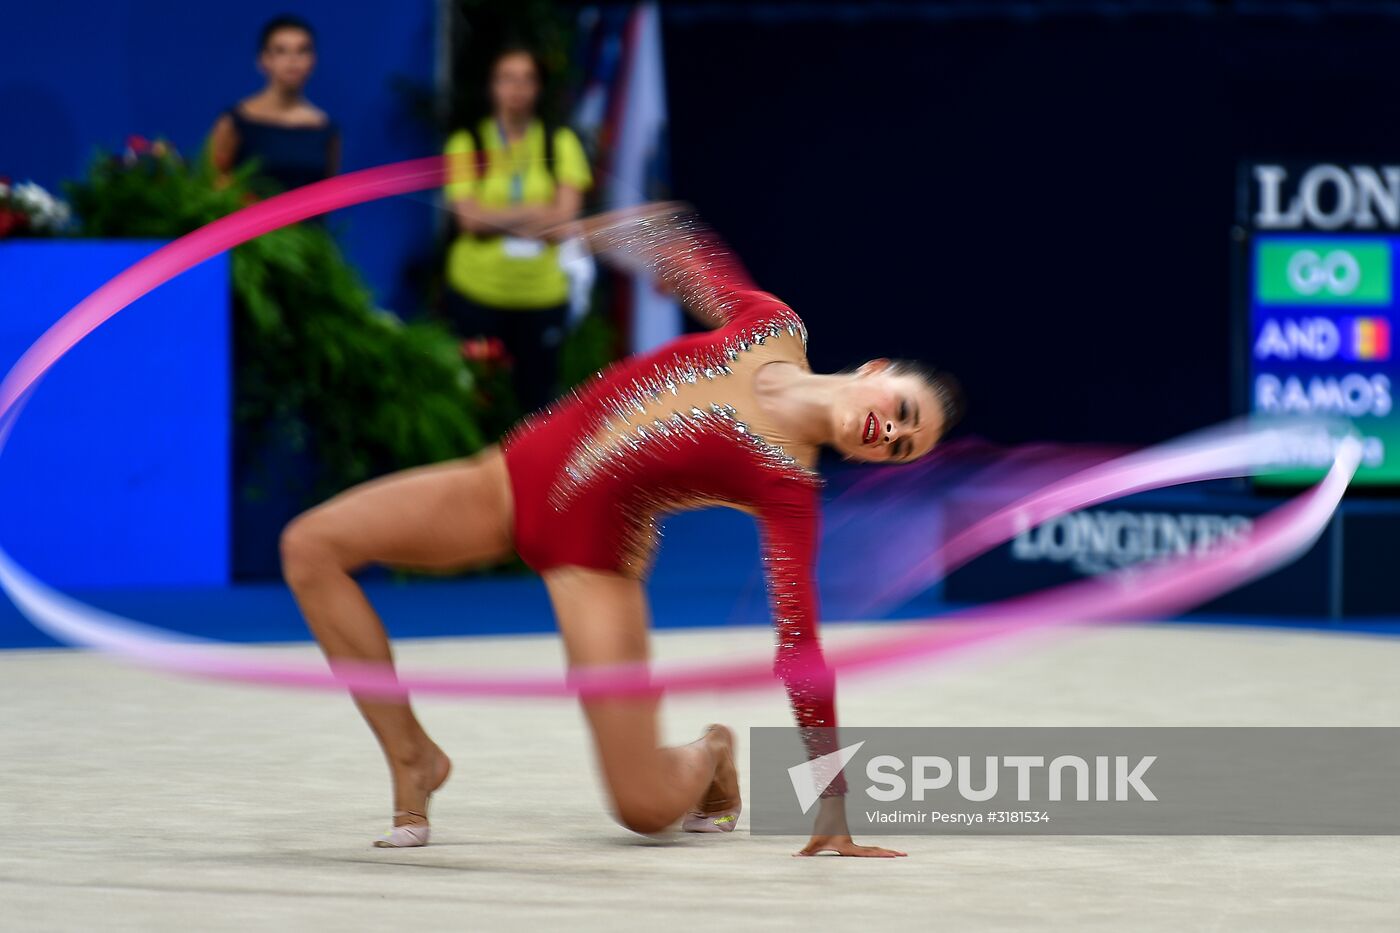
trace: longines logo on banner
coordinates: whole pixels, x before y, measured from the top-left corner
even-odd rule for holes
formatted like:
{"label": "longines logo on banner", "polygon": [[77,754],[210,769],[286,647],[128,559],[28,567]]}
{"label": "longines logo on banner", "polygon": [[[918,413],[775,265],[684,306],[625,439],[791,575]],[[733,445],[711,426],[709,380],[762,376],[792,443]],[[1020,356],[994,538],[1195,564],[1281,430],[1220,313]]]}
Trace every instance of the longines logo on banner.
{"label": "longines logo on banner", "polygon": [[1326,163],[1305,168],[1295,179],[1283,165],[1255,164],[1252,171],[1256,194],[1253,224],[1259,230],[1290,230],[1311,228],[1325,230],[1351,229],[1366,230],[1379,228],[1400,229],[1400,166],[1341,165]]}
{"label": "longines logo on banner", "polygon": [[1068,564],[1083,575],[1097,575],[1145,561],[1192,553],[1206,553],[1239,541],[1251,530],[1253,522],[1248,516],[1239,515],[1144,513],[1116,510],[1076,512],[1047,521],[1018,535],[1011,545],[1012,560],[1023,562],[1048,562]]}

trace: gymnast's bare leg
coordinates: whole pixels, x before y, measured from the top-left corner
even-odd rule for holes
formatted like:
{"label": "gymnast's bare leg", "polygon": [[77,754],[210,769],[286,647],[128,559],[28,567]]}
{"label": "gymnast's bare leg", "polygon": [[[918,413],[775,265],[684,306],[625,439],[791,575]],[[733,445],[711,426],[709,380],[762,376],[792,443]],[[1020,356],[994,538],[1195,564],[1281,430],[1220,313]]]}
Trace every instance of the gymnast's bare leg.
{"label": "gymnast's bare leg", "polygon": [[[593,734],[596,752],[616,817],[624,826],[638,833],[657,833],[675,824],[692,809],[721,810],[738,805],[738,776],[734,765],[732,733],[723,726],[712,727],[700,740],[681,747],[661,747],[658,723],[659,698],[652,696],[601,698],[583,701],[584,713]],[[648,657],[648,609],[642,582],[621,575],[573,567],[559,567],[544,574],[571,668],[647,661]]]}
{"label": "gymnast's bare leg", "polygon": [[[503,458],[494,447],[474,457],[400,472],[354,487],[296,518],[284,531],[281,544],[284,574],[312,631],[331,662],[344,659],[392,663],[392,653],[383,625],[351,574],[369,563],[435,570],[455,569],[497,562],[512,553],[513,504]],[[677,748],[660,748],[655,697],[588,700],[583,704],[618,821],[640,833],[658,832],[677,822],[690,808],[722,809],[739,799],[730,730],[715,726],[699,741]],[[648,614],[641,582],[618,575],[565,567],[545,574],[571,666],[643,661],[647,658]],[[427,735],[408,703],[356,696],[356,703],[384,751],[393,783],[396,826],[411,826],[427,822],[427,797],[445,781],[451,766],[448,757]]]}
{"label": "gymnast's bare leg", "polygon": [[[475,457],[407,470],[361,484],[302,514],[287,526],[281,537],[282,571],[310,628],[333,666],[339,659],[392,663],[392,652],[382,623],[351,574],[370,563],[420,569],[444,570],[491,564],[511,554],[512,503],[503,457],[495,446]],[[385,753],[393,784],[395,827],[427,824],[427,797],[445,781],[452,766],[447,755],[429,738],[408,703],[356,696],[355,701]]]}

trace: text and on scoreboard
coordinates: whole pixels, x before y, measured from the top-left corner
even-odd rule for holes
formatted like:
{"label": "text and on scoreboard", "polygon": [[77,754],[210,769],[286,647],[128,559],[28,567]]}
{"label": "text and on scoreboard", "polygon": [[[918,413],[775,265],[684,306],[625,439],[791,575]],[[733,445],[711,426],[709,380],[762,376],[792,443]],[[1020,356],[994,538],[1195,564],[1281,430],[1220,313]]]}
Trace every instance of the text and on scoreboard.
{"label": "text and on scoreboard", "polygon": [[[1250,411],[1267,416],[1320,416],[1348,418],[1363,438],[1363,464],[1356,477],[1357,483],[1400,484],[1400,411],[1396,411],[1397,361],[1394,343],[1397,315],[1396,258],[1400,251],[1400,166],[1326,165],[1251,165],[1244,221],[1249,230],[1248,273],[1247,379]],[[1316,445],[1300,445],[1291,454],[1290,469],[1261,478],[1261,482],[1294,483],[1316,480],[1331,461],[1336,437],[1320,434]]]}

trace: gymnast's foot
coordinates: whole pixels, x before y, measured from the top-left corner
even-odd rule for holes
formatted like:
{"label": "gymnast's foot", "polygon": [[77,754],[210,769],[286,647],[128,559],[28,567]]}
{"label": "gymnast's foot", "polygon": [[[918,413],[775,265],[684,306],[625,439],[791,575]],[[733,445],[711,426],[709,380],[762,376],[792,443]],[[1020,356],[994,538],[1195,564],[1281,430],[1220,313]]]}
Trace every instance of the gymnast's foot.
{"label": "gymnast's foot", "polygon": [[451,771],[451,760],[436,744],[430,744],[424,752],[390,762],[394,789],[395,809],[393,827],[373,843],[377,847],[415,847],[429,844],[430,831],[427,814],[428,802],[432,794],[445,783]]}
{"label": "gymnast's foot", "polygon": [[739,778],[735,761],[735,739],[732,731],[725,726],[716,724],[709,727],[703,740],[709,745],[717,762],[714,778],[696,807],[683,820],[683,830],[689,832],[730,832],[734,829],[742,809]]}

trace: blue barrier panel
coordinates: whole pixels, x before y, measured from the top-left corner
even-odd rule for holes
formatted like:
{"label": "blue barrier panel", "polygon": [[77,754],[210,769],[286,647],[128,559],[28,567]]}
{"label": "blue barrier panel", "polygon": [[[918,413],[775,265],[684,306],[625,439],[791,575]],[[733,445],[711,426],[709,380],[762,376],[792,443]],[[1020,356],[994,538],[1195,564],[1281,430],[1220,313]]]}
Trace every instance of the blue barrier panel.
{"label": "blue barrier panel", "polygon": [[[222,254],[149,294],[96,330],[45,377],[25,408],[0,459],[0,543],[26,568],[54,586],[70,588],[222,585],[229,581],[231,394],[229,274],[227,256]],[[52,324],[100,284],[162,245],[147,241],[52,241],[0,242],[0,365],[5,371]]]}
{"label": "blue barrier panel", "polygon": [[1349,617],[1400,617],[1400,587],[1397,583],[1397,572],[1400,568],[1395,542],[1400,538],[1400,502],[1392,501],[1346,502],[1342,514],[1343,544],[1340,565],[1341,597],[1344,614]]}

